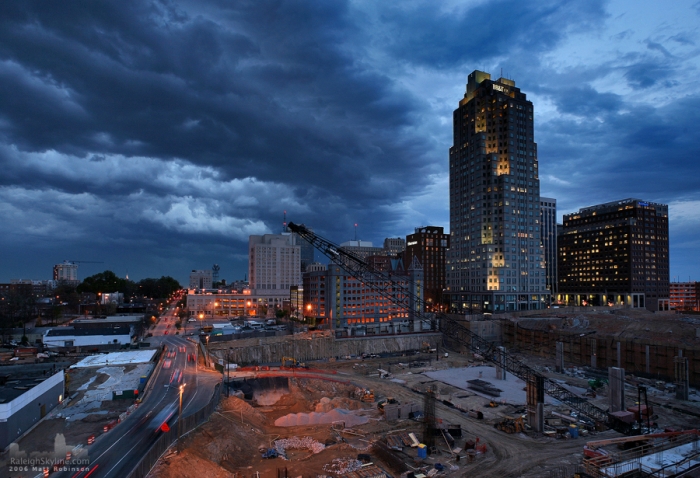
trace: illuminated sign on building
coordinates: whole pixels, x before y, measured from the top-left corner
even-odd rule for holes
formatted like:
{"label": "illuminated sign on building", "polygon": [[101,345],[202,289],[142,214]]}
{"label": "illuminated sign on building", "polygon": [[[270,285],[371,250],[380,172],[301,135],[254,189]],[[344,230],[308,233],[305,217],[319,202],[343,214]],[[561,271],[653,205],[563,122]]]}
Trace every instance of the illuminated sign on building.
{"label": "illuminated sign on building", "polygon": [[493,84],[493,89],[499,91],[503,92],[503,93],[507,94],[509,93],[509,89],[501,85],[495,84]]}

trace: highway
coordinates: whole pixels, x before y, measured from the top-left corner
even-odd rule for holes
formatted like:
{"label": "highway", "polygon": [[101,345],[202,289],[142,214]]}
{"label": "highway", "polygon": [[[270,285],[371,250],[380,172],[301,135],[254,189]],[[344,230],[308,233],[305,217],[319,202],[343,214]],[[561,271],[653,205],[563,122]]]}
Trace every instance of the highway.
{"label": "highway", "polygon": [[[54,473],[50,476],[78,478],[122,478],[128,475],[162,433],[177,434],[177,425],[179,402],[179,387],[183,384],[182,410],[183,416],[190,415],[203,407],[209,402],[216,384],[221,382],[221,374],[198,369],[196,362],[192,359],[196,354],[196,343],[198,337],[184,337],[176,334],[174,302],[165,311],[149,339],[152,345],[164,344],[166,348],[145,391],[144,399],[137,409],[122,422],[106,433],[99,434],[93,444],[87,447],[90,465],[82,471],[73,470]],[[166,432],[160,428],[165,422],[170,430]]]}

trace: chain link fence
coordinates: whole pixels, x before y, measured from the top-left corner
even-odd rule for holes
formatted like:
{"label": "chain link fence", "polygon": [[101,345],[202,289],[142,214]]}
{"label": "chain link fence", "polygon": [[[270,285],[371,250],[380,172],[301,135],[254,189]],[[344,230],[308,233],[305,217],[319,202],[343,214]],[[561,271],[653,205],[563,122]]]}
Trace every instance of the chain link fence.
{"label": "chain link fence", "polygon": [[[160,458],[171,446],[177,442],[178,425],[176,423],[169,432],[161,434],[160,438],[156,441],[128,476],[128,478],[145,478]],[[221,387],[219,383],[215,387],[212,397],[207,405],[193,414],[181,418],[182,436],[184,436],[206,422],[215,410],[219,403],[221,395]]]}

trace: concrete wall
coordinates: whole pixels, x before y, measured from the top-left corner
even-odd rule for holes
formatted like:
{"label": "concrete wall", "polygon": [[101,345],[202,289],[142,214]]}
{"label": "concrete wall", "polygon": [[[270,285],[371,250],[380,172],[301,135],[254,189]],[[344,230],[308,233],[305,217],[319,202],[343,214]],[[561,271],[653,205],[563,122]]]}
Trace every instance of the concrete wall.
{"label": "concrete wall", "polygon": [[61,371],[24,393],[7,404],[0,404],[0,449],[4,449],[17,440],[30,428],[42,418],[42,411],[47,414],[57,406],[64,393],[64,373]]}
{"label": "concrete wall", "polygon": [[281,362],[282,357],[292,357],[302,362],[354,355],[358,356],[364,353],[371,354],[377,354],[415,350],[419,350],[424,342],[428,342],[432,348],[443,341],[440,333],[425,333],[421,334],[405,334],[400,336],[364,337],[357,337],[337,339],[329,335],[314,335],[300,334],[284,337],[273,337],[239,340],[234,342],[216,343],[209,343],[209,352],[219,358],[224,358],[228,355],[231,362],[242,364],[249,364],[254,363],[261,364]]}
{"label": "concrete wall", "polygon": [[623,368],[629,374],[674,381],[674,358],[680,354],[688,358],[689,377],[691,386],[700,387],[700,347],[680,347],[646,339],[631,339],[621,340],[615,336],[603,335],[586,335],[556,330],[535,330],[515,326],[513,322],[502,321],[503,343],[506,347],[516,347],[541,356],[554,358],[558,342],[562,342],[564,365],[589,366],[603,370],[609,367]]}

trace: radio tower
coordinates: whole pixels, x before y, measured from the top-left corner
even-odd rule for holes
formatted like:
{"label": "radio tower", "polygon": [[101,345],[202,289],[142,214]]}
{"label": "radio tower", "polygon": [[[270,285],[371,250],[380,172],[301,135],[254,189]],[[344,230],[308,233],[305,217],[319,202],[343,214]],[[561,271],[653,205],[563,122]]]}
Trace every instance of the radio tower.
{"label": "radio tower", "polygon": [[212,267],[212,282],[214,283],[218,282],[220,267],[218,264],[214,264]]}
{"label": "radio tower", "polygon": [[286,211],[287,210],[283,211],[283,227],[282,232],[284,233],[289,232],[287,226],[286,215]]}

